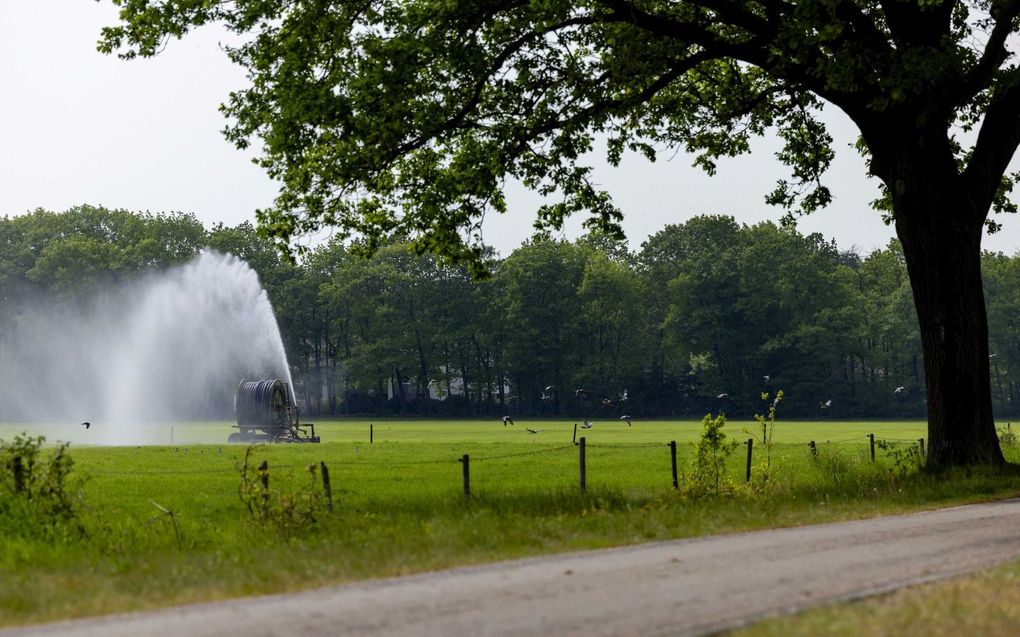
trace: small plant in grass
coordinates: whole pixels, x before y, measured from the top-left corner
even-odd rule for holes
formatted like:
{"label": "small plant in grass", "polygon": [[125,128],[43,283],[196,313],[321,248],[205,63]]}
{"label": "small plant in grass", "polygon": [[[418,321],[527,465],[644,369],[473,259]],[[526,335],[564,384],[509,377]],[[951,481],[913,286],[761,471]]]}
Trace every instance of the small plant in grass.
{"label": "small plant in grass", "polygon": [[876,447],[885,452],[892,465],[889,469],[893,489],[895,488],[897,479],[902,479],[920,467],[921,459],[919,446],[913,444],[901,445],[893,442],[882,440],[876,440]]}
{"label": "small plant in grass", "polygon": [[67,451],[70,443],[62,443],[46,458],[41,453],[44,437],[33,437],[21,434],[8,443],[0,439],[0,517],[6,522],[4,531],[27,533],[70,531],[80,534],[84,532],[78,521],[78,508],[81,498],[81,482],[71,482],[69,477],[74,463]]}
{"label": "small plant in grass", "polygon": [[997,429],[999,441],[1002,447],[1015,447],[1018,441],[1017,438],[1016,433],[1011,430],[1011,423],[1007,423],[1005,427],[1000,427]]}
{"label": "small plant in grass", "polygon": [[773,437],[776,420],[776,408],[783,398],[784,394],[783,390],[778,390],[773,398],[768,392],[762,392],[761,399],[767,406],[767,415],[757,414],[753,415],[758,425],[753,429],[744,429],[745,433],[751,436],[759,447],[763,449],[763,453],[757,467],[757,471],[753,474],[759,484],[767,483],[771,474],[772,465]]}
{"label": "small plant in grass", "polygon": [[316,523],[326,509],[325,501],[318,478],[317,468],[315,464],[308,465],[307,470],[309,482],[305,488],[296,492],[280,487],[278,476],[270,489],[269,464],[265,460],[256,467],[253,456],[255,447],[250,446],[246,451],[241,471],[240,496],[254,520],[275,528],[285,535],[291,535]]}
{"label": "small plant in grass", "polygon": [[727,459],[732,455],[739,443],[728,439],[723,429],[725,422],[725,416],[721,415],[714,417],[707,413],[702,422],[702,432],[699,439],[694,445],[694,451],[691,462],[690,475],[686,481],[688,495],[699,496],[731,494],[735,488],[726,474]]}

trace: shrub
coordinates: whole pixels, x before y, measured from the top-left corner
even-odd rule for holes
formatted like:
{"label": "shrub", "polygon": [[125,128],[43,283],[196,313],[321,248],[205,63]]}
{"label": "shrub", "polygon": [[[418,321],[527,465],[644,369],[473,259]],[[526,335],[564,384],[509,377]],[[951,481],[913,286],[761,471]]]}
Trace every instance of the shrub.
{"label": "shrub", "polygon": [[279,488],[279,480],[274,481],[272,490],[269,486],[269,466],[265,460],[256,467],[253,455],[255,447],[247,447],[241,471],[240,497],[255,521],[273,527],[285,535],[291,535],[316,523],[326,508],[325,497],[321,491],[316,464],[310,464],[307,468],[309,482],[305,489],[295,492]]}
{"label": "shrub", "polygon": [[717,495],[733,492],[733,486],[725,472],[727,461],[739,443],[728,439],[723,429],[726,416],[720,415],[714,418],[707,413],[702,422],[702,432],[698,442],[694,444],[694,450],[691,467],[691,474],[687,482],[689,494],[694,496]]}
{"label": "shrub", "polygon": [[4,521],[0,534],[17,535],[42,533],[50,535],[71,531],[82,533],[82,528],[78,522],[78,510],[81,499],[81,482],[71,482],[70,476],[74,463],[68,452],[69,443],[60,443],[47,458],[41,454],[44,437],[32,437],[22,433],[9,442],[0,440],[0,517]]}
{"label": "shrub", "polygon": [[1012,447],[1016,446],[1018,441],[1015,432],[1012,431],[1010,422],[1004,427],[999,427],[997,430],[1000,446],[1005,447]]}
{"label": "shrub", "polygon": [[754,429],[745,429],[746,433],[754,438],[756,444],[764,450],[764,454],[759,454],[763,459],[757,464],[757,469],[754,473],[756,480],[763,484],[768,482],[771,476],[772,470],[773,435],[776,422],[776,408],[783,398],[784,394],[783,390],[778,390],[773,399],[768,392],[762,392],[761,399],[767,406],[767,415],[755,414],[754,417],[758,426]]}

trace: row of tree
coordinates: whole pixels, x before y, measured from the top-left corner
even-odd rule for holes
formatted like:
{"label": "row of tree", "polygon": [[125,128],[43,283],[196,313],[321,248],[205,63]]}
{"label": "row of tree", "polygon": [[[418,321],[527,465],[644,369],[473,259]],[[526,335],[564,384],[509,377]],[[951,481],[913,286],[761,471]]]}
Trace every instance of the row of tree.
{"label": "row of tree", "polygon": [[[762,393],[786,392],[782,412],[799,417],[923,417],[924,385],[920,343],[902,251],[897,242],[866,255],[837,249],[834,243],[769,223],[742,226],[726,216],[704,216],[662,229],[632,254],[623,243],[593,235],[574,242],[544,240],[526,243],[504,259],[490,255],[487,280],[474,281],[466,270],[410,253],[407,243],[392,240],[367,260],[339,240],[311,249],[298,264],[287,262],[247,224],[206,229],[191,214],[146,214],[83,205],[63,213],[42,211],[0,220],[0,330],[29,301],[44,297],[76,302],[146,271],[181,264],[205,246],[238,255],[255,268],[274,305],[305,414],[406,413],[445,415],[571,416],[579,418],[662,417],[722,412],[741,417],[763,410]],[[999,414],[1013,414],[1020,395],[1020,350],[1015,321],[1020,314],[1020,257],[986,253],[983,266],[991,332],[993,401]]]}

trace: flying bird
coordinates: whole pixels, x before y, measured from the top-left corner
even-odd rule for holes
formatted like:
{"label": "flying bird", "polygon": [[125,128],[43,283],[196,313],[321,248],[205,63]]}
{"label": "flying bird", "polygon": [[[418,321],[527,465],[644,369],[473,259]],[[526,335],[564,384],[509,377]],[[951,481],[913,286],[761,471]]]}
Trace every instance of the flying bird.
{"label": "flying bird", "polygon": [[726,393],[722,393],[717,396],[717,399],[721,399],[728,398],[728,394]]}
{"label": "flying bird", "polygon": [[509,416],[503,416],[502,420],[505,428],[508,424],[510,425],[514,425],[513,419]]}
{"label": "flying bird", "polygon": [[765,375],[764,374],[763,379],[765,383],[769,383],[771,379],[770,380],[770,375]]}
{"label": "flying bird", "polygon": [[820,402],[820,409],[826,409],[830,407],[832,403],[832,399],[830,399],[824,402]]}
{"label": "flying bird", "polygon": [[627,422],[628,426],[632,426],[631,417],[628,415],[624,415],[620,417],[621,420],[625,420]]}
{"label": "flying bird", "polygon": [[582,388],[575,389],[575,396],[580,399],[584,400],[588,398],[588,391]]}
{"label": "flying bird", "polygon": [[545,430],[537,430],[529,428],[526,428],[527,433],[536,434],[541,432]]}
{"label": "flying bird", "polygon": [[899,386],[895,388],[894,393],[895,393],[899,394],[904,392],[906,388],[903,386]]}
{"label": "flying bird", "polygon": [[615,401],[608,399],[602,399],[601,403],[602,403],[603,406],[610,407],[610,408],[615,407],[617,403]]}
{"label": "flying bird", "polygon": [[548,401],[553,399],[551,392],[554,386],[548,386],[543,390],[539,400]]}
{"label": "flying bird", "polygon": [[626,401],[629,399],[628,394],[628,390],[625,388],[620,396],[620,400],[621,402]]}
{"label": "flying bird", "polygon": [[585,420],[583,425],[582,423],[581,428],[584,429],[588,429],[592,428],[593,424],[593,423],[587,420]]}
{"label": "flying bird", "polygon": [[81,423],[81,426],[85,427],[86,431],[87,430],[90,428],[91,424],[90,422],[86,421]]}

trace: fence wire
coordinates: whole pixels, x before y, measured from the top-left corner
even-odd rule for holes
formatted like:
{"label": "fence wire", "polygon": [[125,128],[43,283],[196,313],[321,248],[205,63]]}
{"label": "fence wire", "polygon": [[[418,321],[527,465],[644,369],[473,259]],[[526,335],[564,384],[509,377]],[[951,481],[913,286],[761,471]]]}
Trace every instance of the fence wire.
{"label": "fence wire", "polygon": [[490,456],[470,456],[470,461],[484,461],[501,459],[528,456],[542,454],[560,450],[576,448],[574,444],[569,444],[532,451],[524,452],[519,452]]}
{"label": "fence wire", "polygon": [[[192,469],[86,471],[86,475],[94,477],[135,476],[139,477],[176,475],[174,476],[228,474],[239,474],[243,468],[239,465],[232,467],[227,467],[200,469]],[[361,456],[339,460],[334,460],[334,464],[346,467],[377,466],[398,467],[457,464],[462,458],[448,458],[417,460],[371,460]],[[491,461],[534,456],[578,448],[578,442],[504,454],[469,456],[472,462]],[[585,445],[587,450],[618,449],[632,450],[669,448],[669,442],[649,443],[603,443],[586,441]],[[863,446],[867,446],[869,435],[863,434],[855,436],[836,439],[814,440],[816,447],[827,444],[844,444],[861,440]],[[918,444],[919,438],[898,438],[882,437],[875,435],[875,443]],[[777,442],[770,446],[778,449],[809,448],[810,441],[801,442]],[[269,471],[304,469],[309,465],[297,464],[270,464]],[[697,444],[695,440],[677,441],[678,452]],[[754,444],[756,450],[765,448],[766,444],[756,439]],[[742,442],[746,447],[746,439]]]}

